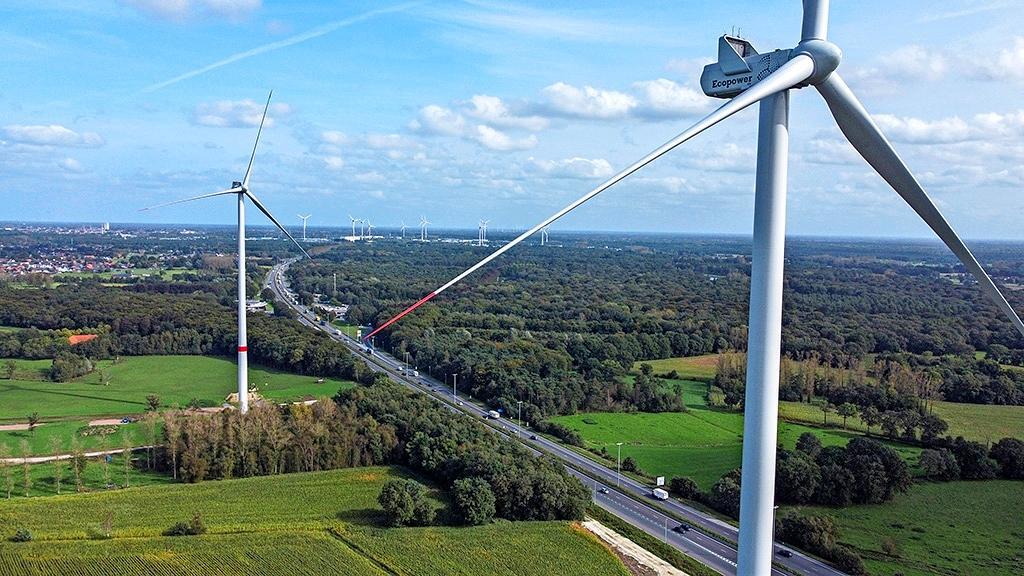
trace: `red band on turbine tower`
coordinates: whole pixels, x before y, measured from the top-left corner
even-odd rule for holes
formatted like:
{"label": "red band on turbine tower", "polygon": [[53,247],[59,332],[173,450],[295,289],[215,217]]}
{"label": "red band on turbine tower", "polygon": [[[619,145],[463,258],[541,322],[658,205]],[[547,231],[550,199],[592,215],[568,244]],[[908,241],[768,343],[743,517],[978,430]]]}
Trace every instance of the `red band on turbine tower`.
{"label": "red band on turbine tower", "polygon": [[389,326],[411,312],[437,295],[436,290],[421,299],[397,315],[385,322],[363,338],[364,342],[368,340],[376,334]]}
{"label": "red band on turbine tower", "polygon": [[238,352],[247,352],[248,349],[247,346],[238,346]]}

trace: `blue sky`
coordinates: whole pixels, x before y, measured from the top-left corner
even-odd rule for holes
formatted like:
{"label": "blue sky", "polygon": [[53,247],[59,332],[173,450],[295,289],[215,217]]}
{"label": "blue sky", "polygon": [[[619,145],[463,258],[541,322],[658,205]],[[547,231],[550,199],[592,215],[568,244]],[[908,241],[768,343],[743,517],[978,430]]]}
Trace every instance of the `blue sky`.
{"label": "blue sky", "polygon": [[[251,188],[285,223],[299,224],[295,213],[314,213],[309,225],[347,225],[349,213],[379,226],[414,223],[422,213],[440,227],[469,227],[486,217],[492,229],[530,226],[678,133],[721,102],[703,97],[696,82],[701,65],[715,55],[719,34],[737,27],[760,51],[793,46],[800,32],[800,2],[796,0],[641,2],[333,2],[249,0],[4,0],[0,10],[0,220],[230,223],[235,206],[224,198],[139,214],[146,205],[225,188],[243,173],[263,102],[270,88],[276,92]],[[968,237],[1024,239],[1024,13],[1018,2],[991,0],[920,1],[833,0],[831,37],[845,52],[842,73],[959,231]],[[556,228],[749,233],[751,226],[756,112],[749,110],[699,137],[556,224]],[[796,234],[926,236],[928,231],[843,140],[816,93],[802,89],[793,96],[789,229]]]}

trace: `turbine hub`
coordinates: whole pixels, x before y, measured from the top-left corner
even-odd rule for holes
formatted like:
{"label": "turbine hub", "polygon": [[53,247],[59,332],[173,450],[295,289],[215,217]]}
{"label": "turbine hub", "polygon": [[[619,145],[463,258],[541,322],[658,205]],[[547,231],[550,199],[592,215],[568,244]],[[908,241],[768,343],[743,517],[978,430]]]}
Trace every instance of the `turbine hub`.
{"label": "turbine hub", "polygon": [[837,69],[842,59],[842,50],[836,45],[826,40],[815,39],[801,41],[791,52],[792,56],[803,54],[811,57],[814,63],[814,72],[801,86],[812,85],[818,85],[826,79]]}

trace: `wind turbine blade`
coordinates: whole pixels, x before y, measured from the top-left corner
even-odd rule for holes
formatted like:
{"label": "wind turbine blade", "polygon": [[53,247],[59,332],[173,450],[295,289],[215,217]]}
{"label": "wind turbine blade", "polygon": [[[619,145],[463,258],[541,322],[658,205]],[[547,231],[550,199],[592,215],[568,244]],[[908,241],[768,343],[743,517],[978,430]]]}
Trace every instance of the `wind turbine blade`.
{"label": "wind turbine blade", "polygon": [[247,190],[245,194],[261,212],[269,218],[300,250],[306,258],[311,259],[311,257],[305,250],[285,228],[251,192]]}
{"label": "wind turbine blade", "polygon": [[537,232],[678,146],[718,123],[768,96],[789,89],[810,77],[814,70],[813,60],[808,55],[798,55],[764,79],[726,103],[674,138],[581,197],[493,252],[393,318],[382,324],[363,338],[368,339],[427,301],[460,281]]}
{"label": "wind turbine blade", "polygon": [[976,279],[984,292],[1008,317],[1020,333],[1024,336],[1024,324],[992,280],[950,225],[913,175],[848,86],[836,72],[816,87],[824,98],[842,132],[861,155],[928,225],[960,260]]}
{"label": "wind turbine blade", "polygon": [[262,117],[248,166],[243,179],[243,187],[248,188],[249,179],[253,165],[254,159],[266,117],[269,109],[269,105],[273,92],[271,89],[266,102],[264,112]]}
{"label": "wind turbine blade", "polygon": [[242,188],[233,188],[229,189],[207,194],[205,194],[189,198],[177,200],[152,206],[139,209],[139,211],[148,211],[154,209],[197,200],[216,196],[241,192]]}

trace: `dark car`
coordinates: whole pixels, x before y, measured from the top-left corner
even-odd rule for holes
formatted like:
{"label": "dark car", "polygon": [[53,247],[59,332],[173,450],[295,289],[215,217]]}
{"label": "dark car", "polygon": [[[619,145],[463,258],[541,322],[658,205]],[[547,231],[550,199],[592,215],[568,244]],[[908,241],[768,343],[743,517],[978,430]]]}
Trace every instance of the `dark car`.
{"label": "dark car", "polygon": [[607,488],[603,487],[599,488],[598,492],[602,494],[609,494],[609,490]]}
{"label": "dark car", "polygon": [[675,532],[679,533],[683,533],[687,532],[691,530],[690,526],[686,524],[680,524],[671,529]]}
{"label": "dark car", "polygon": [[537,440],[538,438],[536,434],[532,434],[530,437],[530,440]]}
{"label": "dark car", "polygon": [[782,557],[787,558],[789,558],[793,556],[792,552],[788,550],[781,548],[777,550],[777,554]]}

